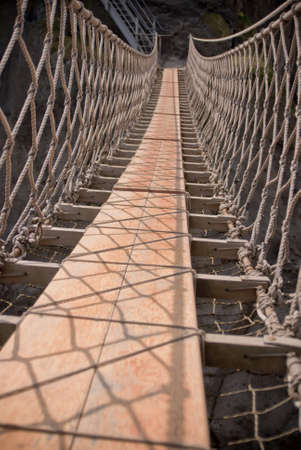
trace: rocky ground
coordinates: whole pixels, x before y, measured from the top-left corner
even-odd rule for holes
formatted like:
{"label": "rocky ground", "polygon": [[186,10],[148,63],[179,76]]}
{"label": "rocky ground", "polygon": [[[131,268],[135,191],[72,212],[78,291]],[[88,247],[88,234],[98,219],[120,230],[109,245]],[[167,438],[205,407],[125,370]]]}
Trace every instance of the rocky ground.
{"label": "rocky ground", "polygon": [[[164,66],[171,66],[184,65],[188,50],[189,34],[199,37],[210,38],[225,36],[242,29],[259,19],[265,16],[282,2],[281,0],[268,0],[264,2],[241,0],[187,0],[184,2],[180,0],[147,0],[147,3],[152,11],[158,22],[158,32],[163,35],[160,39],[161,41],[161,61]],[[231,41],[230,42],[217,44],[215,43],[203,43],[199,46],[200,52],[206,56],[214,55],[225,51],[237,43]]]}

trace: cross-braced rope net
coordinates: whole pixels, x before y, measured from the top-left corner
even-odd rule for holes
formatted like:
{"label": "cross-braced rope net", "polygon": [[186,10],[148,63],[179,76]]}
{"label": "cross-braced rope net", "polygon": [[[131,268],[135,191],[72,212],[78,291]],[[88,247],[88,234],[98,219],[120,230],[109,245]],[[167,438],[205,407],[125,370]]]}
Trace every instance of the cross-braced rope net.
{"label": "cross-braced rope net", "polygon": [[[300,23],[301,3],[297,2],[266,28],[228,52],[214,57],[203,57],[197,49],[194,38],[190,39],[189,55],[185,72],[185,86],[194,123],[197,129],[200,147],[214,173],[210,182],[216,184],[215,193],[226,198],[220,209],[221,214],[229,213],[236,216],[235,227],[229,228],[229,238],[243,237],[248,239],[248,245],[239,252],[241,270],[253,275],[269,275],[271,282],[269,289],[258,288],[256,306],[239,302],[201,301],[201,326],[209,332],[256,335],[271,334],[301,338],[300,319],[301,304],[300,297],[300,286],[296,287],[301,254],[300,225],[301,203],[301,167],[300,163],[301,145],[301,27]],[[283,408],[290,408],[292,403],[287,397],[286,383],[267,377],[266,387],[256,383],[251,374],[244,389],[238,390],[231,381],[235,373],[228,376],[221,375],[223,389],[213,392],[215,416],[223,402],[233,406],[219,417],[211,417],[213,434],[222,428],[228,430],[219,445],[238,445],[243,448],[280,448],[282,439],[297,432],[296,415],[291,412],[292,420],[287,422],[288,415],[283,413]],[[301,407],[301,358],[292,353],[287,357],[288,369],[289,392],[297,407]],[[242,399],[247,396],[251,399],[248,408]],[[231,428],[230,421],[236,421],[242,426],[237,425]],[[244,428],[249,430],[242,436],[240,431]],[[276,416],[283,418],[275,425]],[[243,426],[243,421],[249,421],[249,425]],[[272,403],[266,402],[269,394]],[[246,383],[247,375],[241,375]],[[286,5],[293,3],[287,0]]]}
{"label": "cross-braced rope net", "polygon": [[[17,57],[22,67],[22,77],[28,81],[18,114],[9,115],[0,107],[0,172],[1,188],[4,192],[0,218],[0,237],[2,260],[12,248],[16,257],[24,254],[27,244],[39,239],[40,225],[51,221],[55,206],[60,198],[73,201],[80,186],[88,186],[99,161],[111,154],[127,131],[133,126],[149,97],[156,70],[157,52],[156,44],[150,55],[145,55],[134,50],[117,37],[77,0],[44,0],[44,19],[40,23],[40,28],[33,43],[28,39],[26,15],[28,7],[28,0],[17,0],[16,18],[12,34],[0,62],[0,77],[5,78]],[[26,129],[31,137],[31,143],[26,147],[24,136]],[[32,50],[40,45],[38,54]],[[16,87],[21,79],[15,78]]]}

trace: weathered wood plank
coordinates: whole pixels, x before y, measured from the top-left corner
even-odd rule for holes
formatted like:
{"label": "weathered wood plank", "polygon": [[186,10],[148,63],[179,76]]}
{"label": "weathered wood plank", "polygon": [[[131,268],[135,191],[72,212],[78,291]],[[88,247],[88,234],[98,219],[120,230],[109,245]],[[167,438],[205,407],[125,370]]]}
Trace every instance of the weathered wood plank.
{"label": "weathered wood plank", "polygon": [[208,169],[208,165],[206,163],[194,162],[184,162],[183,166],[185,171],[196,171],[198,172],[205,171]]}
{"label": "weathered wood plank", "polygon": [[81,188],[79,191],[79,201],[85,203],[93,203],[101,205],[102,204],[108,199],[111,193],[111,190],[105,190],[93,189]]}
{"label": "weathered wood plank", "polygon": [[182,151],[184,156],[191,155],[200,155],[201,151],[196,144],[195,146],[190,143],[182,143]]}
{"label": "weathered wood plank", "polygon": [[198,213],[203,209],[205,209],[209,210],[213,212],[218,212],[220,204],[225,200],[221,197],[202,197],[190,196],[189,201],[190,202],[191,212]]}
{"label": "weathered wood plank", "polygon": [[182,121],[180,116],[181,126],[181,134],[184,135],[182,134],[186,132],[189,133],[195,133],[195,127],[190,123],[191,124],[186,124],[183,122]]}
{"label": "weathered wood plank", "polygon": [[64,220],[77,220],[89,222],[93,221],[100,209],[98,206],[76,205],[69,203],[60,203],[57,214],[57,218]]}
{"label": "weathered wood plank", "polygon": [[235,216],[211,215],[191,213],[189,215],[189,225],[191,229],[198,229],[214,230],[222,232],[228,232],[228,220],[235,220]]}
{"label": "weathered wood plank", "polygon": [[185,163],[188,162],[192,162],[205,163],[205,160],[203,156],[199,155],[183,155],[183,160]]}
{"label": "weathered wood plank", "polygon": [[236,301],[238,300],[244,302],[256,302],[256,287],[261,286],[268,287],[270,280],[266,277],[252,277],[243,275],[241,276],[227,276],[204,274],[196,274],[196,293],[198,297],[214,298],[219,299],[226,299]]}
{"label": "weathered wood plank", "polygon": [[76,245],[83,235],[85,230],[83,229],[76,229],[59,227],[55,227],[43,226],[43,232],[42,237],[39,244],[43,246],[55,246],[68,247],[72,248]]}
{"label": "weathered wood plank", "polygon": [[2,269],[2,273],[0,275],[0,282],[4,284],[27,283],[39,286],[46,286],[51,280],[58,270],[60,265],[55,263],[20,260],[22,261],[11,259],[5,263]]}
{"label": "weathered wood plank", "polygon": [[196,183],[205,183],[209,182],[211,174],[211,172],[207,171],[190,171],[184,170],[184,175],[187,182]]}
{"label": "weathered wood plank", "polygon": [[124,143],[122,148],[122,146],[117,150],[116,151],[115,155],[119,157],[126,158],[132,158],[133,154],[134,155],[137,148],[137,146],[125,146],[125,144]]}
{"label": "weathered wood plank", "polygon": [[193,138],[195,140],[197,139],[197,135],[195,131],[195,129],[190,130],[190,131],[184,128],[181,128],[181,134],[183,138]]}
{"label": "weathered wood plank", "polygon": [[1,315],[0,318],[0,346],[3,346],[8,339],[15,330],[17,326],[21,319],[21,317],[19,316],[5,315]]}
{"label": "weathered wood plank", "polygon": [[273,345],[266,345],[263,338],[233,335],[205,334],[205,363],[207,366],[255,371],[268,374],[286,374],[286,359],[285,350]]}
{"label": "weathered wood plank", "polygon": [[199,145],[195,138],[183,137],[182,138],[182,145],[185,149],[185,146],[189,146],[190,148],[194,148],[200,151],[199,149]]}
{"label": "weathered wood plank", "polygon": [[219,258],[233,260],[237,260],[237,253],[238,249],[244,246],[247,242],[246,240],[242,240],[238,239],[234,240],[226,240],[203,238],[193,238],[191,242],[191,250],[192,256],[206,256]]}
{"label": "weathered wood plank", "polygon": [[202,195],[209,196],[213,196],[216,186],[215,184],[211,184],[205,183],[207,184],[185,182],[186,190],[193,196],[204,196]]}
{"label": "weathered wood plank", "polygon": [[107,159],[106,162],[108,164],[123,166],[127,166],[129,163],[131,159],[132,158],[129,158],[113,156],[111,159]]}
{"label": "weathered wood plank", "polygon": [[92,177],[91,186],[89,186],[93,189],[110,190],[111,190],[118,180],[118,177],[100,176],[102,175],[98,176],[94,176]]}
{"label": "weathered wood plank", "polygon": [[120,177],[123,172],[124,172],[125,168],[124,166],[120,166],[111,164],[100,164],[99,167],[99,172],[102,176],[111,177]]}

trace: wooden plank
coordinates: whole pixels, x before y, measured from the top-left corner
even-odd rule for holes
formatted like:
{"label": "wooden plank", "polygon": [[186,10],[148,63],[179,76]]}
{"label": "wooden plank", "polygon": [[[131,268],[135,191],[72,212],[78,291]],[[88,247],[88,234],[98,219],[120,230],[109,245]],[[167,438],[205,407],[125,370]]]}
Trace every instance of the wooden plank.
{"label": "wooden plank", "polygon": [[140,122],[139,120],[139,123],[135,125],[135,127],[133,129],[134,132],[138,130],[138,132],[145,130],[144,131],[146,130],[148,126],[148,121],[149,123],[152,119],[152,117],[148,117],[150,118],[145,118],[144,122]]}
{"label": "wooden plank", "polygon": [[42,230],[43,232],[42,237],[39,244],[43,246],[55,246],[68,247],[72,248],[76,245],[83,235],[85,230],[83,229],[76,229],[59,227],[43,226]]}
{"label": "wooden plank", "polygon": [[181,123],[183,120],[183,123],[187,123],[192,124],[192,120],[191,115],[188,111],[188,113],[184,114],[185,113],[181,114]]}
{"label": "wooden plank", "polygon": [[187,182],[185,183],[186,189],[192,196],[204,196],[202,195],[208,196],[212,196],[217,185],[213,184],[204,183],[206,184],[197,183],[193,183]]}
{"label": "wooden plank", "polygon": [[134,132],[141,133],[139,134],[143,133],[142,134],[147,130],[150,120],[147,120],[143,123],[139,124],[135,126]]}
{"label": "wooden plank", "polygon": [[224,368],[228,368],[246,370],[269,374],[280,374],[282,375],[286,373],[286,355],[284,350],[276,346],[270,345],[266,345],[263,338],[231,335],[205,334],[205,364],[208,366]]}
{"label": "wooden plank", "polygon": [[208,169],[208,165],[206,163],[194,162],[184,162],[184,170],[187,171],[196,171],[198,172],[205,171]]}
{"label": "wooden plank", "polygon": [[59,268],[59,264],[53,263],[22,260],[21,261],[12,259],[5,263],[2,269],[2,273],[0,275],[0,282],[4,284],[9,284],[22,283],[31,284],[39,286],[46,286],[51,280],[58,270]]}
{"label": "wooden plank", "polygon": [[233,240],[207,239],[209,238],[193,238],[191,242],[191,250],[192,256],[206,256],[219,258],[231,260],[237,260],[237,253],[238,249],[244,246],[248,241],[239,239]]}
{"label": "wooden plank", "polygon": [[89,186],[93,189],[110,190],[111,190],[118,180],[118,177],[100,176],[94,176],[92,177],[91,186]]}
{"label": "wooden plank", "polygon": [[101,205],[102,204],[108,199],[111,193],[111,190],[105,190],[93,189],[81,188],[79,191],[79,201],[85,203],[93,203]]}
{"label": "wooden plank", "polygon": [[181,117],[180,116],[181,126],[181,133],[185,132],[190,133],[195,133],[195,134],[197,137],[194,125],[190,124],[186,125],[181,121]]}
{"label": "wooden plank", "polygon": [[181,115],[180,119],[181,123],[181,127],[188,127],[192,128],[194,127],[191,117],[189,118],[190,117],[185,117],[185,118]]}
{"label": "wooden plank", "polygon": [[119,157],[126,158],[133,158],[131,157],[135,154],[136,148],[137,150],[136,146],[129,146],[134,148],[128,148],[128,146],[125,147],[125,144],[124,147],[120,147],[117,151],[116,149],[115,155]]}
{"label": "wooden plank", "polygon": [[123,172],[124,172],[125,168],[124,166],[120,166],[111,164],[100,164],[99,167],[99,172],[102,176],[111,177],[120,177]]}
{"label": "wooden plank", "polygon": [[132,130],[130,137],[128,138],[128,142],[132,142],[135,143],[136,141],[140,142],[143,138],[147,130],[147,127],[143,128],[145,129],[140,130],[134,129],[136,130]]}
{"label": "wooden plank", "polygon": [[64,220],[77,220],[89,222],[93,221],[100,209],[98,206],[76,205],[69,203],[60,203],[57,215],[58,218]]}
{"label": "wooden plank", "polygon": [[190,171],[184,170],[184,175],[187,182],[196,183],[205,183],[209,182],[210,178],[210,177],[212,173],[208,171]]}
{"label": "wooden plank", "polygon": [[189,213],[189,223],[190,229],[207,230],[215,230],[221,232],[228,232],[228,220],[235,220],[235,216],[228,215],[222,216],[224,215],[211,215],[203,214]]}
{"label": "wooden plank", "polygon": [[182,147],[183,155],[197,155],[201,154],[201,151],[198,145],[194,145],[190,143],[186,142],[188,143],[182,143]]}
{"label": "wooden plank", "polygon": [[131,147],[132,148],[137,149],[139,145],[141,142],[142,138],[141,136],[137,137],[131,133],[131,134],[127,139],[126,143],[125,143],[127,147]]}
{"label": "wooden plank", "polygon": [[186,162],[193,162],[204,163],[205,161],[204,157],[200,155],[183,155],[183,161]]}
{"label": "wooden plank", "polygon": [[188,147],[188,146],[192,149],[197,149],[200,153],[199,144],[195,138],[183,137],[182,138],[182,148]]}
{"label": "wooden plank", "polygon": [[198,297],[225,299],[234,301],[251,302],[256,302],[256,288],[259,286],[267,287],[270,282],[269,278],[263,276],[261,277],[254,277],[242,275],[243,276],[227,276],[204,274],[196,274],[196,292]]}
{"label": "wooden plank", "polygon": [[206,209],[216,213],[219,209],[220,204],[225,200],[221,197],[202,197],[190,196],[189,200],[190,204],[190,208],[191,212],[199,213],[202,209]]}
{"label": "wooden plank", "polygon": [[181,134],[183,138],[193,138],[195,140],[197,139],[197,135],[195,131],[196,130],[192,128],[191,130],[187,129],[184,128],[184,130],[181,126]]}
{"label": "wooden plank", "polygon": [[140,122],[142,126],[146,126],[147,127],[150,123],[152,118],[152,114],[150,113],[145,112],[139,121]]}
{"label": "wooden plank", "polygon": [[131,159],[132,158],[129,158],[113,156],[111,159],[107,159],[106,162],[108,164],[123,166],[127,166],[129,163]]}
{"label": "wooden plank", "polygon": [[280,349],[280,348],[285,349],[290,352],[292,351],[299,355],[300,357],[301,351],[301,339],[288,336],[274,335],[265,335],[263,339],[264,339],[264,343],[268,346],[275,346]]}
{"label": "wooden plank", "polygon": [[5,315],[1,315],[0,318],[0,346],[3,346],[8,339],[15,330],[17,326],[21,319],[21,317],[19,316]]}

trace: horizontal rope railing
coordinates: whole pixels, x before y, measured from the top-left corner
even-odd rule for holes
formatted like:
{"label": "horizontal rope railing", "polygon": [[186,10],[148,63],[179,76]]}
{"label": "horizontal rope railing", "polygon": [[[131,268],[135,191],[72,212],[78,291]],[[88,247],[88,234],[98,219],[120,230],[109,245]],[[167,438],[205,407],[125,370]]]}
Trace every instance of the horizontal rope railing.
{"label": "horizontal rope railing", "polygon": [[[5,108],[0,108],[0,171],[1,189],[4,193],[1,209],[0,222],[1,254],[2,262],[8,255],[23,256],[28,244],[37,240],[40,228],[37,224],[50,223],[54,213],[54,207],[60,198],[73,201],[80,186],[88,186],[98,163],[116,149],[121,139],[137,120],[144,104],[148,101],[156,73],[157,57],[157,43],[150,55],[137,52],[117,37],[77,0],[45,0],[43,12],[45,19],[40,21],[36,39],[42,44],[37,63],[36,50],[28,38],[28,25],[26,18],[29,0],[17,0],[17,13],[12,34],[0,62],[0,76],[4,81],[17,55],[21,63],[19,72],[24,70],[24,78],[28,81],[19,111],[9,115],[5,113]],[[29,146],[24,144],[24,129],[31,137]],[[16,77],[13,81],[17,87],[25,82]]]}
{"label": "horizontal rope railing", "polygon": [[[218,38],[201,38],[194,36],[191,37],[196,41],[205,42],[222,42],[239,37],[243,36],[250,33],[255,30],[265,25],[269,21],[287,9],[287,8],[298,0],[287,0],[269,14],[254,24],[240,31],[233,34]],[[278,26],[275,23],[274,26]]]}
{"label": "horizontal rope railing", "polygon": [[[243,233],[249,236],[249,245],[240,251],[240,259],[243,267],[246,258],[252,261],[257,273],[270,275],[271,285],[268,292],[258,289],[257,312],[265,323],[267,332],[271,334],[284,334],[300,337],[300,301],[295,289],[301,252],[300,232],[301,196],[300,140],[301,132],[301,42],[300,25],[301,3],[297,2],[291,9],[247,41],[232,50],[214,57],[204,57],[195,48],[194,39],[190,38],[189,54],[185,74],[185,81],[192,115],[199,134],[200,146],[213,170],[212,180],[218,184],[216,193],[225,197],[226,201],[221,207],[221,212],[229,212],[237,216],[236,226],[232,231],[232,237],[236,237]],[[295,403],[300,405],[300,391],[301,381],[300,377],[294,376],[294,391],[299,400]]]}

